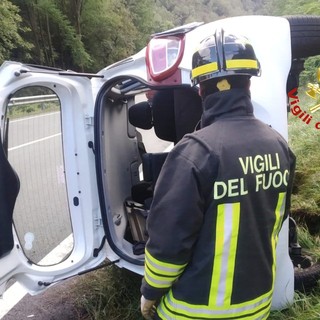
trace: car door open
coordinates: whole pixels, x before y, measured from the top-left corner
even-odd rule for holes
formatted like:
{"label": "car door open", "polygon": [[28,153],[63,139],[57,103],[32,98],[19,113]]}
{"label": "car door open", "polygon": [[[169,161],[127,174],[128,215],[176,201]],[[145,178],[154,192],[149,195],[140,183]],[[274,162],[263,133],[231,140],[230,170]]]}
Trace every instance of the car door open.
{"label": "car door open", "polygon": [[57,70],[34,67],[16,63],[8,62],[3,64],[0,70],[1,77],[1,90],[0,106],[1,110],[0,187],[0,207],[1,230],[0,253],[1,262],[0,277],[0,284],[3,291],[8,280],[12,278],[17,279],[32,295],[42,291],[47,285],[66,278],[100,264],[106,258],[106,251],[96,250],[103,243],[104,231],[101,222],[96,187],[93,147],[93,114],[94,100],[92,92],[91,82],[88,76]]}

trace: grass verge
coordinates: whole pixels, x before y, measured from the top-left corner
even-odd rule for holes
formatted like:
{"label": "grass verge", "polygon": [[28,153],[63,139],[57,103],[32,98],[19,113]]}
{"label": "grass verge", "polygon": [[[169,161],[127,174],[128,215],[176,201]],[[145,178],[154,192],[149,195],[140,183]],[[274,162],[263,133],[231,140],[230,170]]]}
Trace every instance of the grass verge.
{"label": "grass verge", "polygon": [[315,123],[320,120],[320,115],[318,120],[314,119],[310,124],[307,124],[297,117],[290,115],[289,118],[289,144],[296,156],[297,162],[292,199],[292,214],[298,216],[302,214],[307,214],[310,216],[320,216],[320,195],[319,191],[320,181],[320,159],[319,155],[320,137],[320,130],[315,128]]}
{"label": "grass verge", "polygon": [[82,320],[141,320],[143,319],[140,312],[140,294],[141,276],[138,275],[127,270],[113,266],[108,268],[93,272],[85,277],[79,279],[78,285],[76,286],[77,296],[76,304],[80,309],[84,309],[87,314]]}

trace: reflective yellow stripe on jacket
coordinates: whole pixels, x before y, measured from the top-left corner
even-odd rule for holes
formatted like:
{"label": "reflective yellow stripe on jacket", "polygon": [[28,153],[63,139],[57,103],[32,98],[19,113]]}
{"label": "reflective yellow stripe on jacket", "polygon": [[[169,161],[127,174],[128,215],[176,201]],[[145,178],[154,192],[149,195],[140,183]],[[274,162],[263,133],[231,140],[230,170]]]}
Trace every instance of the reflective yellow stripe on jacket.
{"label": "reflective yellow stripe on jacket", "polygon": [[[271,239],[274,261],[272,268],[273,276],[272,290],[252,300],[237,304],[231,304],[231,298],[233,287],[234,268],[236,260],[236,256],[240,217],[240,203],[223,204],[218,206],[218,212],[216,228],[217,239],[215,245],[215,252],[210,294],[208,305],[196,305],[175,299],[171,290],[166,296],[162,298],[157,310],[159,317],[166,320],[173,319],[185,320],[196,319],[236,319],[238,318],[242,320],[247,319],[254,320],[267,319],[271,303],[274,284],[275,272],[275,257],[276,245],[281,224],[285,208],[285,193],[280,193],[275,211],[275,222]],[[177,268],[176,274],[182,270]],[[228,268],[223,268],[223,266],[228,266]]]}
{"label": "reflective yellow stripe on jacket", "polygon": [[158,288],[169,288],[176,279],[183,271],[187,264],[180,265],[168,263],[166,263],[155,258],[149,253],[147,249],[145,251],[145,279],[148,284],[153,287]]}
{"label": "reflective yellow stripe on jacket", "polygon": [[[240,214],[240,203],[234,203],[230,204],[223,204],[218,206],[218,211],[216,231],[216,236],[214,264],[212,276],[209,305],[224,306],[224,305],[229,306],[231,303],[231,298],[235,263],[239,228]],[[227,265],[227,268],[223,267]]]}
{"label": "reflective yellow stripe on jacket", "polygon": [[[276,220],[274,225],[273,232],[271,239],[272,248],[273,252],[273,257],[274,261],[272,269],[273,277],[273,279],[275,279],[276,269],[276,248],[279,236],[279,234],[282,224],[282,220],[284,216],[286,203],[286,193],[279,193],[278,200],[275,212]],[[274,285],[274,281],[273,284],[272,291],[274,286]]]}
{"label": "reflective yellow stripe on jacket", "polygon": [[267,294],[252,301],[241,304],[233,305],[229,306],[229,308],[206,305],[194,305],[175,299],[170,290],[169,294],[162,299],[157,311],[161,319],[168,320],[175,319],[180,320],[195,319],[199,320],[204,319],[225,319],[227,320],[240,318],[248,320],[266,319],[269,312],[265,310],[269,308],[272,298],[272,293],[270,292]]}

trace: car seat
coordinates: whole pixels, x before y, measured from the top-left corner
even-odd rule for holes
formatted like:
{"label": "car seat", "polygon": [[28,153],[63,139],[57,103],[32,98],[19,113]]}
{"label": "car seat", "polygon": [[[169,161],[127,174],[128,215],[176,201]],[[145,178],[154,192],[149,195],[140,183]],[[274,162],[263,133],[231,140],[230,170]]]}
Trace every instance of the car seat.
{"label": "car seat", "polygon": [[[151,102],[143,102],[133,105],[129,110],[129,122],[136,127],[147,130],[153,127],[156,135],[159,139],[174,143],[175,144],[182,139],[185,134],[194,131],[197,124],[199,122],[202,111],[201,104],[201,99],[198,94],[196,89],[188,87],[176,89],[167,89],[156,92]],[[142,163],[142,168],[144,180],[132,188],[132,199],[143,204],[149,209],[152,198],[153,190],[167,156],[168,152],[152,153],[147,153],[141,140],[138,144]]]}
{"label": "car seat", "polygon": [[[189,133],[194,131],[200,119],[202,113],[201,100],[196,89],[188,87],[173,89],[166,89],[157,91],[153,97],[152,101],[138,103],[130,107],[128,114],[129,121],[134,127],[146,130],[154,128],[155,133],[158,138],[175,144],[179,142],[185,134]],[[126,201],[126,205],[128,214],[130,227],[135,244],[133,250],[135,254],[142,254],[144,249],[144,244],[148,236],[145,227],[145,222],[152,200],[154,188],[164,163],[168,154],[167,152],[150,153],[145,150],[142,140],[138,139],[138,146],[142,164],[143,180],[132,187],[131,197],[130,201]]]}

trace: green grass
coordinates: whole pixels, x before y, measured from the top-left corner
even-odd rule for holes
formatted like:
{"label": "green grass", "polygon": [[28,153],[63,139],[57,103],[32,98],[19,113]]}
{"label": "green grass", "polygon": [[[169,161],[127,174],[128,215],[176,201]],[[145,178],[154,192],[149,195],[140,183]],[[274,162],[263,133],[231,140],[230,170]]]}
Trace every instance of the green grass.
{"label": "green grass", "polygon": [[44,103],[37,103],[25,105],[15,105],[11,106],[8,110],[8,114],[10,119],[15,119],[19,118],[32,116],[40,114],[49,112],[60,111],[60,106],[59,102],[48,102]]}
{"label": "green grass", "polygon": [[292,211],[293,215],[302,213],[310,215],[320,215],[320,194],[319,190],[320,182],[320,159],[319,155],[320,139],[320,130],[315,129],[315,125],[320,119],[320,110],[316,113],[314,113],[312,121],[308,124],[304,123],[301,119],[290,114],[289,117],[289,144],[297,158],[297,165],[295,175],[294,186],[292,198]]}
{"label": "green grass", "polygon": [[300,226],[299,228],[298,226],[298,241],[303,250],[306,255],[312,255],[316,260],[320,260],[320,239],[319,232],[317,235],[311,236],[308,230],[304,226]]}
{"label": "green grass", "polygon": [[140,312],[140,294],[141,276],[133,273],[125,269],[121,269],[114,266],[108,268],[93,272],[86,276],[80,279],[76,288],[77,294],[76,292],[77,299],[76,303],[81,310],[85,310],[87,316],[82,320],[141,320],[143,319]]}
{"label": "green grass", "polygon": [[319,300],[320,293],[320,289],[316,289],[311,293],[307,295],[301,293],[295,292],[295,301],[293,305],[289,309],[282,311],[272,311],[268,319],[271,320],[303,320],[320,319],[320,298]]}

